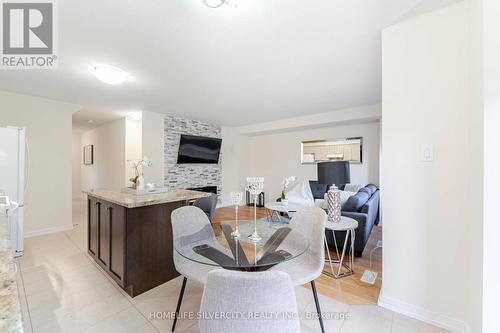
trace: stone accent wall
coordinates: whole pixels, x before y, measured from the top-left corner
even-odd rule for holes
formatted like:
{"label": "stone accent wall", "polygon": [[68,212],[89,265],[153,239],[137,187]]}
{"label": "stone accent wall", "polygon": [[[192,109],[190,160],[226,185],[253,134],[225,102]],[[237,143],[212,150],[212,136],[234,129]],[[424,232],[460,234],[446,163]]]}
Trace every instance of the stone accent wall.
{"label": "stone accent wall", "polygon": [[221,127],[216,125],[201,122],[174,116],[165,116],[164,123],[165,146],[164,149],[164,173],[165,177],[164,182],[164,186],[179,188],[183,189],[207,186],[217,186],[219,195],[221,193],[222,183],[221,168],[222,154],[219,159],[219,164],[177,164],[178,151],[181,134],[221,138]]}

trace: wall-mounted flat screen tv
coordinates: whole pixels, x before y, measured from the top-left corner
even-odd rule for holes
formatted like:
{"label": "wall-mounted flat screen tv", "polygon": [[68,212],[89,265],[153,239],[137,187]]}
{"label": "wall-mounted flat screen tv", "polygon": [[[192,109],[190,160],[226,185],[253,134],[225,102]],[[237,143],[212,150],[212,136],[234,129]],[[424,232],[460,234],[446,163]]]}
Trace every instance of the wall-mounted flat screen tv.
{"label": "wall-mounted flat screen tv", "polygon": [[219,160],[222,139],[188,135],[183,134],[180,138],[180,142],[177,163],[180,164],[194,163],[211,164],[218,164]]}

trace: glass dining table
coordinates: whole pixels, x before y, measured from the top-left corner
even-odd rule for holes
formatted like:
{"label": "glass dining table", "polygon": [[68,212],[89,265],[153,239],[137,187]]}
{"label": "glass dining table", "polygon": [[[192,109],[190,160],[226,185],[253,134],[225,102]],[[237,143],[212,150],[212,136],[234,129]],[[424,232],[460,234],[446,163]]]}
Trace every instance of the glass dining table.
{"label": "glass dining table", "polygon": [[280,223],[270,222],[265,219],[257,220],[257,230],[262,239],[258,242],[253,242],[247,238],[254,230],[254,222],[247,220],[238,221],[239,238],[231,235],[235,228],[235,221],[221,221],[221,234],[217,236],[211,224],[200,230],[179,235],[174,240],[175,251],[184,258],[202,264],[221,267],[227,269],[245,271],[264,271],[282,262],[298,257],[307,251],[309,247],[309,242],[293,225]]}

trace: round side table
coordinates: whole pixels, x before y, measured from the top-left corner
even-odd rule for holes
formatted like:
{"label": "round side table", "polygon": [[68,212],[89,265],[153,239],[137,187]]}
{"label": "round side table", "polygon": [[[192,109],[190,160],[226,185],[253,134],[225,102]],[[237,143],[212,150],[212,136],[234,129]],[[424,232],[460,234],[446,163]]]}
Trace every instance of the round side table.
{"label": "round side table", "polygon": [[[326,235],[324,236],[324,240],[327,250],[328,256],[328,260],[324,260],[330,263],[331,272],[331,276],[337,279],[351,275],[354,273],[353,259],[354,257],[355,230],[358,226],[358,222],[354,219],[342,216],[340,222],[335,223],[327,221],[325,229],[332,231],[336,253],[338,260],[332,260],[330,254],[329,247],[326,239]],[[345,231],[346,233],[341,256],[339,254],[335,232],[336,231]],[[349,251],[349,263],[345,264],[345,256],[347,251]],[[349,236],[351,240],[350,248],[348,250],[347,247]],[[334,270],[333,264],[337,264],[338,268],[336,272]],[[347,269],[342,273],[342,268]],[[330,273],[324,272],[328,275],[330,275]]]}

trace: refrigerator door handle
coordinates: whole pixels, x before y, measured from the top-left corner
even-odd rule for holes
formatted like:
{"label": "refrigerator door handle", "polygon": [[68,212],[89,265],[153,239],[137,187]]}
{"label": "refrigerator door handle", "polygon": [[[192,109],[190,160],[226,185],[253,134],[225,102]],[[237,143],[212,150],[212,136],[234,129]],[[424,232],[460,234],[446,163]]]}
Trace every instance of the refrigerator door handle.
{"label": "refrigerator door handle", "polygon": [[[25,138],[25,143],[26,157],[25,162],[26,160],[25,167],[25,171],[24,169],[25,175],[25,183],[24,190],[26,194],[29,185],[30,173],[29,174],[30,168],[30,152],[27,138]],[[25,203],[24,203],[22,204],[27,204]]]}

